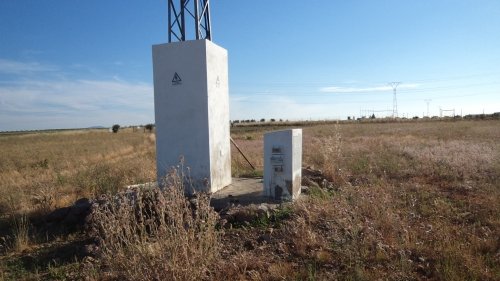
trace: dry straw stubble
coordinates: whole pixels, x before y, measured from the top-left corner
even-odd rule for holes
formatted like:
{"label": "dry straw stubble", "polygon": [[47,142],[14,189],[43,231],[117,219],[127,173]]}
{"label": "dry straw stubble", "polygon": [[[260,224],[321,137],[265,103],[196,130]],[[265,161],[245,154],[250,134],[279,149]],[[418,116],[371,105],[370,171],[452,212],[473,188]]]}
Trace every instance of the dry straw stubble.
{"label": "dry straw stubble", "polygon": [[185,197],[182,181],[176,172],[172,172],[165,180],[166,185],[163,190],[155,189],[145,189],[108,199],[106,203],[95,209],[92,219],[94,227],[100,240],[101,254],[101,264],[109,274],[115,278],[123,280],[201,280],[209,274],[210,265],[217,260],[220,246],[220,234],[216,228],[218,215],[210,206],[209,197],[204,194],[198,194],[195,198],[189,199]]}

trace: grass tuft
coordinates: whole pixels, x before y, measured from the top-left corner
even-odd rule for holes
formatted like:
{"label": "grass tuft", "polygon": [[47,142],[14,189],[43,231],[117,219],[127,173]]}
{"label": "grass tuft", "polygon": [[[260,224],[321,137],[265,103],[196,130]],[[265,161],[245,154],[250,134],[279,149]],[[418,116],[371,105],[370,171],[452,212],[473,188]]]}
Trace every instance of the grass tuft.
{"label": "grass tuft", "polygon": [[14,218],[12,232],[13,230],[13,240],[12,244],[13,248],[16,252],[21,252],[30,248],[30,238],[29,234],[30,228],[30,224],[27,216],[23,214]]}

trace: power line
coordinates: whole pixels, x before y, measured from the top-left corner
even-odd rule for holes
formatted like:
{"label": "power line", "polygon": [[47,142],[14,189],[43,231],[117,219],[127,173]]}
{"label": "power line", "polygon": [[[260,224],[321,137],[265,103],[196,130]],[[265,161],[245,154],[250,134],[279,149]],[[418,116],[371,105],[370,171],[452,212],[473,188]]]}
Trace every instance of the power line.
{"label": "power line", "polygon": [[[286,87],[309,86],[321,86],[326,84],[348,85],[352,85],[353,83],[340,82],[318,81],[304,81],[300,82],[292,81],[272,81],[267,82],[251,81],[234,81],[233,84],[246,85],[254,85],[275,86]],[[495,78],[500,74],[499,72],[487,72],[483,73],[477,73],[473,74],[452,76],[433,78],[422,79],[412,80],[411,83],[421,83],[426,82],[437,83],[441,82],[462,81],[467,80],[470,78],[484,78],[492,76]],[[365,81],[366,83],[375,84],[385,84],[384,82],[378,81]],[[410,82],[405,82],[406,85]]]}
{"label": "power line", "polygon": [[360,109],[360,116],[361,118],[366,117],[370,117],[375,115],[375,113],[389,113],[389,117],[391,112],[392,114],[392,110],[384,110],[366,109]]}
{"label": "power line", "polygon": [[[279,90],[283,92],[281,93],[271,91],[266,93],[258,90],[241,89],[231,91],[234,94],[248,94],[254,96],[275,96],[298,97],[326,97],[349,96],[353,97],[357,96],[374,95],[383,93],[382,91],[366,92],[351,92],[333,93],[305,91],[293,92],[289,91]],[[467,88],[471,88],[481,86],[487,86],[500,85],[500,82],[493,82],[489,83],[468,84],[462,85],[444,86],[436,87],[427,87],[410,89],[398,88],[398,94],[425,93],[434,93],[442,91],[451,90],[464,90]]]}
{"label": "power line", "polygon": [[[356,104],[373,103],[377,103],[384,102],[384,99],[371,99],[369,100],[355,100],[348,101],[344,100],[338,101],[305,102],[301,101],[300,104],[319,105],[342,104]],[[483,92],[471,94],[457,95],[449,95],[438,97],[434,97],[434,100],[438,99],[441,100],[461,98],[466,97],[490,95],[499,95],[500,92],[494,91],[489,92]],[[256,99],[252,96],[245,96],[246,99],[242,100],[234,101],[240,103],[269,103],[269,100],[263,100],[262,98]],[[297,97],[304,97],[296,95],[274,94],[276,95],[268,95],[268,97],[280,98],[284,97],[288,98]],[[418,98],[412,98],[410,99],[401,99],[407,102],[410,101],[422,101]],[[231,94],[231,97],[241,97],[241,95]],[[295,103],[297,101],[293,100],[287,102]],[[333,96],[328,96],[328,98],[336,98]],[[286,102],[288,101],[279,101],[282,102]]]}

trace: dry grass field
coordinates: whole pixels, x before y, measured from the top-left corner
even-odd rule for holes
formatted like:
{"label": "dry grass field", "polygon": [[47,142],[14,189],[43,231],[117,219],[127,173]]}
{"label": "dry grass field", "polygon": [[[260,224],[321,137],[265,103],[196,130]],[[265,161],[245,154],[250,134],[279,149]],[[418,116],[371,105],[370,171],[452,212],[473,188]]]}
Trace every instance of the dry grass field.
{"label": "dry grass field", "polygon": [[2,213],[12,214],[37,211],[48,211],[56,207],[61,207],[73,203],[77,198],[89,196],[94,197],[103,193],[114,193],[121,186],[138,182],[152,181],[156,177],[155,164],[154,135],[139,133],[125,130],[116,135],[103,130],[82,131],[54,132],[0,136],[1,155],[0,168],[0,208]]}
{"label": "dry grass field", "polygon": [[[305,173],[303,184],[309,186],[307,194],[294,204],[285,204],[268,216],[242,224],[217,222],[217,215],[208,207],[206,198],[199,198],[195,208],[180,195],[145,192],[142,202],[154,199],[163,202],[154,208],[147,204],[112,212],[114,205],[98,212],[94,218],[103,218],[97,225],[103,239],[101,255],[87,257],[79,250],[88,238],[85,230],[59,232],[45,229],[40,222],[44,216],[57,208],[68,206],[81,197],[96,198],[104,194],[111,196],[128,184],[148,182],[155,179],[154,134],[123,130],[116,134],[98,130],[9,135],[0,136],[0,280],[122,280],[190,280],[499,280],[500,273],[500,121],[466,121],[461,120],[397,123],[362,123],[316,124],[304,127],[304,147],[303,166],[322,181],[314,181]],[[232,136],[258,169],[252,172],[241,156],[233,152],[233,176],[260,176],[263,164],[263,132],[283,128],[270,126],[243,126],[232,128]],[[168,219],[147,223],[152,213]],[[137,208],[148,211],[146,217],[137,216]]]}

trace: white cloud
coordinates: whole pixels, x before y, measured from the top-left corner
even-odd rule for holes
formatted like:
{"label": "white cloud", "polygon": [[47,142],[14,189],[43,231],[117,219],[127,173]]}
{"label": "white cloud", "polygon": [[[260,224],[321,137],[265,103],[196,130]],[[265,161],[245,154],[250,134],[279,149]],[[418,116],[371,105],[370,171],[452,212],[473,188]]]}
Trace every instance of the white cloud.
{"label": "white cloud", "polygon": [[145,108],[152,106],[152,97],[153,89],[151,85],[143,83],[132,83],[121,81],[111,80],[107,81],[85,80],[76,80],[74,81],[27,81],[8,86],[0,86],[0,96],[4,105],[30,109],[32,105],[38,107],[43,111],[43,106],[56,106],[73,110],[97,109],[112,106],[118,107]]}
{"label": "white cloud", "polygon": [[[320,88],[320,91],[326,93],[362,93],[377,92],[381,92],[392,91],[392,87],[388,85],[377,85],[379,86],[363,87],[345,87],[333,86]],[[398,89],[413,89],[419,87],[419,85],[417,84],[402,84],[400,85],[399,85]]]}
{"label": "white cloud", "polygon": [[53,66],[41,64],[37,62],[22,62],[10,60],[2,59],[0,57],[0,73],[15,74],[26,74],[36,72],[50,72],[55,71],[58,69]]}
{"label": "white cloud", "polygon": [[[0,131],[60,128],[88,127],[98,125],[108,126],[115,123],[126,125],[151,123],[154,119],[153,90],[152,84],[126,81],[116,75],[108,79],[99,80],[93,79],[67,79],[68,75],[58,67],[34,62],[29,63],[3,59],[0,58],[0,85]],[[41,75],[42,72],[50,72],[51,75]],[[2,73],[8,76],[1,77]]]}

